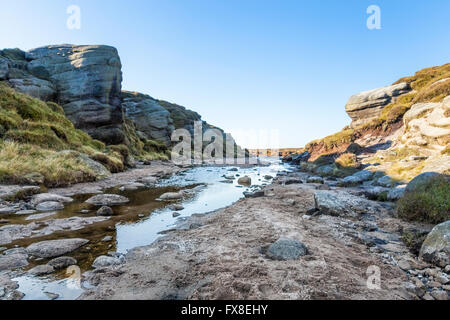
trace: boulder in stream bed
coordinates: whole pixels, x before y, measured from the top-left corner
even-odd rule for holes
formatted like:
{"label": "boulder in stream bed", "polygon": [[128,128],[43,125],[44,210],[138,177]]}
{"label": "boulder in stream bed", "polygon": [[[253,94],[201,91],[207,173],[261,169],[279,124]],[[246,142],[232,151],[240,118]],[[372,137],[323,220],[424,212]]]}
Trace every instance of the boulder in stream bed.
{"label": "boulder in stream bed", "polygon": [[77,238],[72,239],[52,240],[34,243],[27,247],[26,250],[28,254],[40,258],[50,258],[57,257],[76,250],[89,242],[89,240]]}
{"label": "boulder in stream bed", "polygon": [[270,245],[266,253],[267,257],[273,260],[295,260],[302,256],[307,255],[307,249],[305,245],[301,242],[296,240],[284,238],[280,238],[280,239]]}
{"label": "boulder in stream bed", "polygon": [[99,206],[105,206],[122,205],[127,203],[131,200],[123,196],[114,194],[100,194],[92,197],[85,201],[87,203]]}

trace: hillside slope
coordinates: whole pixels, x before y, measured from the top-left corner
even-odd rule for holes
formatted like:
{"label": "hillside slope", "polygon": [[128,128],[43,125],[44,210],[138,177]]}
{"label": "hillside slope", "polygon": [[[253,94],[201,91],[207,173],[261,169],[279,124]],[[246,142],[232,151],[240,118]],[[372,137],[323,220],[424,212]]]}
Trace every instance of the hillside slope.
{"label": "hillside slope", "polygon": [[407,182],[422,172],[431,171],[442,173],[450,173],[450,64],[440,66],[424,69],[418,72],[413,76],[403,78],[390,86],[360,93],[351,97],[346,107],[346,111],[352,119],[352,124],[335,134],[311,142],[304,147],[309,164],[304,166],[311,170],[316,170],[322,165],[332,165],[334,173],[339,173],[344,176],[364,167],[371,171],[386,174],[398,182]]}

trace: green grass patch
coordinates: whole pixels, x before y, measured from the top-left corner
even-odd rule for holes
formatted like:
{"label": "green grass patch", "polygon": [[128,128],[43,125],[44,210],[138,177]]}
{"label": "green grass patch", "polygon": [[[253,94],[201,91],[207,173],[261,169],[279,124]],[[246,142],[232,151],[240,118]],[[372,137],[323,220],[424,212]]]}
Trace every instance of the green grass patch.
{"label": "green grass patch", "polygon": [[437,224],[446,221],[450,219],[450,187],[449,178],[439,176],[428,180],[428,181],[418,186],[415,191],[406,193],[397,203],[397,210],[399,217],[409,221],[417,221]]}

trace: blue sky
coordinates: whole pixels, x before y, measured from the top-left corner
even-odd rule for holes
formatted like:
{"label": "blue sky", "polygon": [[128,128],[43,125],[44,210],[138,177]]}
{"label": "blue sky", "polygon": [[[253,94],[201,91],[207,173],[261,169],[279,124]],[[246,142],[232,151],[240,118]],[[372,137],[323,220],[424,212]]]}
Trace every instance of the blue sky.
{"label": "blue sky", "polygon": [[[77,44],[108,44],[118,48],[122,60],[124,77],[123,88],[149,94],[154,97],[181,104],[200,113],[204,119],[228,131],[269,129],[279,131],[281,147],[299,147],[312,140],[338,131],[351,121],[343,110],[347,99],[354,93],[387,85],[422,68],[450,62],[450,0],[415,1],[409,0],[332,0],[326,1],[276,0],[160,0],[156,1],[82,0],[22,0],[4,1],[0,16],[0,48],[13,47],[28,49],[50,44],[70,43]],[[73,4],[81,7],[81,30],[70,30],[66,27],[67,7]],[[374,4],[381,8],[381,30],[370,30],[366,27],[367,7]]]}

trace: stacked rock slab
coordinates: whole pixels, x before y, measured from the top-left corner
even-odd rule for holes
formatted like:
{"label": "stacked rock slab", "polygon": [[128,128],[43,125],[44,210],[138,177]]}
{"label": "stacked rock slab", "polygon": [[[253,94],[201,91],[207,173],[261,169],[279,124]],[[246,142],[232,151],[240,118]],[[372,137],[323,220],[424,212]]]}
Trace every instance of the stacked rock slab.
{"label": "stacked rock slab", "polygon": [[353,127],[367,123],[371,120],[379,117],[383,108],[394,101],[400,95],[408,93],[411,89],[408,83],[400,83],[395,85],[385,87],[368,91],[362,92],[352,96],[348,101],[346,107],[346,111],[353,121],[351,125]]}
{"label": "stacked rock slab", "polygon": [[138,132],[137,132],[139,136],[156,140],[163,142],[168,147],[171,143],[170,138],[174,129],[173,121],[170,115],[170,112],[160,105],[158,101],[147,95],[135,92],[129,92],[125,91],[121,93],[122,102],[122,106],[127,117],[132,120]]}
{"label": "stacked rock slab", "polygon": [[110,144],[122,143],[125,137],[121,129],[123,120],[120,97],[122,77],[120,58],[116,49],[112,47],[99,45],[83,46],[62,45],[42,47],[29,51],[26,56],[28,61],[27,69],[32,75],[51,82],[56,86],[56,101],[61,104],[68,118],[79,128],[85,131],[95,138]]}

